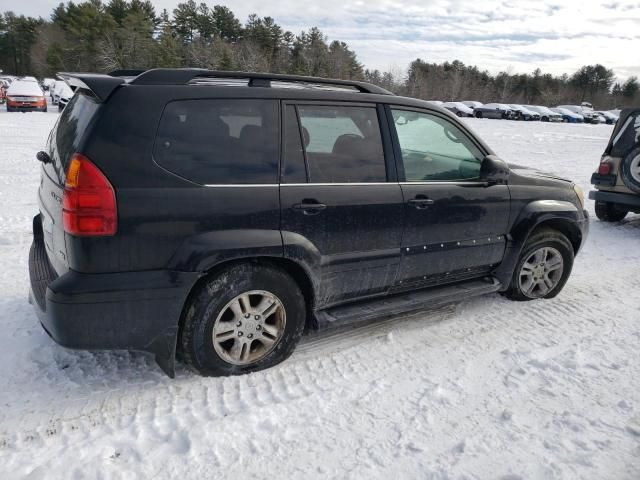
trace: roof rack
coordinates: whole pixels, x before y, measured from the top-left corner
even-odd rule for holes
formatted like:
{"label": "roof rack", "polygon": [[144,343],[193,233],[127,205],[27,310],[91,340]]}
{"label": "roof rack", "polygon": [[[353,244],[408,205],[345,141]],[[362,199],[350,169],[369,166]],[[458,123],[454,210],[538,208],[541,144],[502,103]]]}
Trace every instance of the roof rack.
{"label": "roof rack", "polygon": [[271,81],[316,85],[322,85],[353,88],[362,93],[393,95],[390,91],[369,83],[357,81],[295,75],[268,73],[239,72],[235,71],[221,71],[193,68],[185,68],[183,69],[151,69],[137,75],[130,83],[134,85],[185,85],[194,80],[202,78],[241,79],[247,79],[249,87],[271,87]]}

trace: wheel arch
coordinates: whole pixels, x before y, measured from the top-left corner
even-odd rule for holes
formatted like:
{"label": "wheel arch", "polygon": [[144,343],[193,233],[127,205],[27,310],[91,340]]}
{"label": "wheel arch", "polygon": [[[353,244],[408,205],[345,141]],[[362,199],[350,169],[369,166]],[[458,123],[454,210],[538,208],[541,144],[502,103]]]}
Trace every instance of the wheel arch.
{"label": "wheel arch", "polygon": [[236,265],[250,263],[278,268],[291,276],[301,290],[305,301],[307,311],[306,324],[306,328],[312,327],[313,318],[312,312],[316,297],[316,293],[310,275],[303,266],[292,260],[283,257],[267,256],[255,256],[253,257],[239,258],[223,261],[209,268],[194,284],[191,288],[182,306],[178,329],[178,333],[176,339],[180,338],[184,322],[184,318],[191,300],[206,283],[221,272]]}
{"label": "wheel arch", "polygon": [[526,242],[530,236],[541,229],[548,228],[558,231],[568,238],[576,255],[584,240],[582,231],[579,225],[581,213],[577,206],[570,202],[551,200],[540,200],[529,203],[521,212],[512,226],[510,233],[507,235],[508,241],[502,263],[492,272],[500,281],[505,289],[509,285],[513,272]]}
{"label": "wheel arch", "polygon": [[528,237],[536,233],[540,230],[546,228],[555,230],[565,235],[569,240],[572,245],[575,255],[581,247],[583,240],[582,233],[575,223],[565,218],[552,218],[550,219],[544,220],[537,224],[529,233]]}

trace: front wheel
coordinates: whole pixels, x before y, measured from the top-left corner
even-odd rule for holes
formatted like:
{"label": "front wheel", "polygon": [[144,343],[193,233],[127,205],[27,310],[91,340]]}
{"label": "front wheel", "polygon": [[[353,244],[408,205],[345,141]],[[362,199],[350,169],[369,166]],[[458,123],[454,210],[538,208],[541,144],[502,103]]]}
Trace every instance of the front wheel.
{"label": "front wheel", "polygon": [[282,362],[292,353],[304,330],[306,315],[305,300],[298,286],[290,276],[280,269],[270,266],[247,263],[229,267],[210,279],[194,294],[186,305],[179,345],[185,362],[202,376],[242,374],[267,368]]}
{"label": "front wheel", "polygon": [[547,229],[542,229],[533,234],[526,243],[513,275],[511,283],[505,294],[508,298],[519,301],[525,301],[542,298],[553,298],[562,290],[571,272],[574,259],[574,251],[572,245],[565,235],[555,230]]}
{"label": "front wheel", "polygon": [[482,112],[476,112],[475,115],[476,118],[483,118],[483,116]]}
{"label": "front wheel", "polygon": [[617,222],[622,220],[627,215],[628,211],[620,208],[616,205],[608,202],[596,201],[595,204],[595,213],[597,218],[602,221],[607,222]]}

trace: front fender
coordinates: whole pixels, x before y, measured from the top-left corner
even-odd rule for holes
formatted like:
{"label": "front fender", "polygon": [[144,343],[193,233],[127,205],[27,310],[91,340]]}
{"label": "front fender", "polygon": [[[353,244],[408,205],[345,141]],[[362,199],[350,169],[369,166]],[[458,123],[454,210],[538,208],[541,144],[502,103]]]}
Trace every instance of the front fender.
{"label": "front fender", "polygon": [[262,256],[283,257],[283,245],[280,230],[256,229],[236,229],[232,230],[211,231],[193,236],[185,240],[171,258],[168,265],[169,269],[181,271],[205,272],[226,261],[246,258],[253,258]]}
{"label": "front fender", "polygon": [[555,226],[562,226],[569,232],[578,231],[582,237],[586,235],[587,223],[584,211],[579,208],[572,202],[559,200],[537,200],[529,203],[521,210],[513,223],[507,236],[507,243],[504,257],[502,263],[495,269],[493,273],[503,285],[503,291],[509,287],[516,266],[526,242],[532,232],[542,224],[551,223]]}

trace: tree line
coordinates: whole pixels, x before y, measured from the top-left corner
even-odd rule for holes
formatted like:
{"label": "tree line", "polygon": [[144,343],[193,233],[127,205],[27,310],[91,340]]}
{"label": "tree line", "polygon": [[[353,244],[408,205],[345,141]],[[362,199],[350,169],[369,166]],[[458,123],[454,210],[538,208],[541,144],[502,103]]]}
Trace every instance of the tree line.
{"label": "tree line", "polygon": [[220,70],[261,71],[369,81],[397,93],[423,99],[455,100],[470,99],[478,101],[551,105],[590,101],[601,109],[636,104],[640,101],[640,86],[635,76],[616,84],[614,72],[601,65],[586,65],[571,75],[556,76],[536,70],[531,73],[513,73],[509,71],[493,74],[457,60],[438,64],[417,59],[411,63],[406,71],[383,71],[366,69],[346,43],[338,40],[330,41],[317,27],[295,34],[282,28],[273,18],[250,15],[243,24],[227,6],[199,4],[192,0],[181,3],[170,13],[165,9],[158,13],[149,0],[89,0],[81,2],[60,3],[53,11],[49,20],[6,12],[0,15],[0,69],[7,73],[50,77],[59,71],[107,72],[119,69],[139,69],[163,67],[196,67]]}

